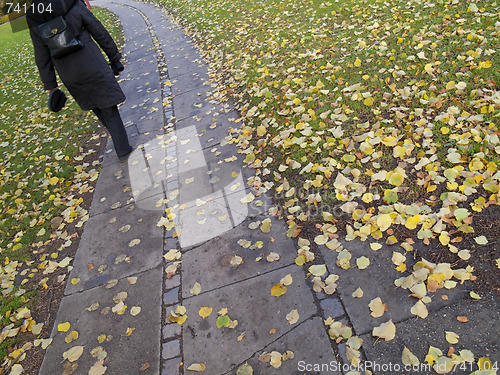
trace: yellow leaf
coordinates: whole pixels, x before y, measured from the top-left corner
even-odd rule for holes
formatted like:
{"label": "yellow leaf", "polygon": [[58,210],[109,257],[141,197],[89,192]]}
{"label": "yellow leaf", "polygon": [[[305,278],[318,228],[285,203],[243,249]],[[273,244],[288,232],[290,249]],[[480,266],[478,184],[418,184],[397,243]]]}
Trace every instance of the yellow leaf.
{"label": "yellow leaf", "polygon": [[132,328],[128,327],[125,334],[126,337],[129,337],[133,332],[136,328]]}
{"label": "yellow leaf", "polygon": [[264,233],[269,233],[271,229],[272,225],[271,222],[271,218],[270,220],[269,218],[264,220],[260,228],[260,230]]}
{"label": "yellow leaf", "polygon": [[365,98],[363,102],[364,104],[364,105],[368,106],[372,106],[374,104],[374,100],[373,97],[367,97],[369,98]]}
{"label": "yellow leaf", "polygon": [[266,134],[267,130],[265,126],[261,125],[257,127],[257,135],[260,136],[264,136]]}
{"label": "yellow leaf", "polygon": [[356,259],[356,263],[359,269],[365,269],[369,266],[370,262],[369,258],[368,258],[364,256],[361,257]]}
{"label": "yellow leaf", "polygon": [[19,364],[14,364],[11,369],[9,373],[9,375],[21,375],[24,371],[23,367]]}
{"label": "yellow leaf", "polygon": [[209,307],[201,307],[199,311],[199,316],[203,318],[204,319],[211,315],[213,308]]}
{"label": "yellow leaf", "polygon": [[169,314],[168,319],[173,322],[178,324],[181,325],[186,321],[187,317],[187,315],[183,315],[179,316],[173,314]]}
{"label": "yellow leaf", "polygon": [[89,370],[88,375],[104,375],[108,367],[103,365],[104,360],[103,359],[99,359]]}
{"label": "yellow leaf", "polygon": [[80,282],[80,278],[72,278],[71,283],[73,285],[75,285],[79,283]]}
{"label": "yellow leaf", "polygon": [[193,295],[198,295],[201,291],[201,284],[200,284],[197,282],[195,282],[194,286],[190,289],[190,293]]}
{"label": "yellow leaf", "polygon": [[327,272],[325,263],[320,265],[314,265],[309,267],[309,271],[313,276],[320,277],[324,275]]}
{"label": "yellow leaf", "polygon": [[276,351],[272,351],[270,355],[270,362],[271,366],[275,368],[279,368],[281,366],[282,360],[282,354]]}
{"label": "yellow leaf", "polygon": [[141,307],[139,306],[133,306],[130,311],[130,313],[133,317],[134,316],[138,315],[141,311]]}
{"label": "yellow leaf", "polygon": [[236,373],[236,375],[253,375],[253,369],[247,362],[239,367]]}
{"label": "yellow leaf", "polygon": [[420,300],[410,309],[410,311],[411,313],[420,317],[420,318],[424,319],[428,316],[428,312],[427,308],[424,303]]}
{"label": "yellow leaf", "polygon": [[358,287],[355,292],[352,293],[352,297],[355,298],[359,298],[363,297],[364,293],[360,287]]}
{"label": "yellow leaf", "polygon": [[299,320],[299,316],[298,311],[296,308],[286,315],[286,317],[287,321],[291,324],[294,324]]}
{"label": "yellow leaf", "polygon": [[454,369],[456,362],[451,358],[442,356],[438,358],[437,359],[433,367],[434,370],[439,374],[446,374],[453,370],[453,367]]}
{"label": "yellow leaf", "polygon": [[65,338],[65,342],[69,344],[70,343],[75,340],[78,339],[79,335],[80,334],[76,331],[71,331]]}
{"label": "yellow leaf", "polygon": [[139,239],[134,239],[130,241],[128,246],[131,247],[133,247],[139,244],[142,241]]}
{"label": "yellow leaf", "polygon": [[458,343],[459,335],[458,336],[455,332],[449,331],[445,331],[446,339],[450,344],[456,344]]}
{"label": "yellow leaf", "polygon": [[400,272],[402,273],[406,271],[407,267],[405,263],[402,263],[398,265],[395,269]]}
{"label": "yellow leaf", "polygon": [[277,297],[284,295],[286,293],[287,289],[286,287],[280,284],[275,284],[271,289],[271,295]]}
{"label": "yellow leaf", "polygon": [[417,227],[418,221],[416,217],[414,216],[410,216],[410,217],[406,219],[405,226],[406,228],[410,229],[414,229]]}
{"label": "yellow leaf", "polygon": [[70,323],[69,322],[65,322],[65,323],[58,324],[58,331],[61,332],[66,332],[68,331],[70,327]]}
{"label": "yellow leaf", "polygon": [[396,332],[396,327],[392,321],[392,319],[387,322],[380,325],[381,326],[375,327],[373,328],[372,335],[375,336],[382,338],[386,341],[390,341],[390,340],[394,339]]}
{"label": "yellow leaf", "polygon": [[186,369],[189,371],[198,372],[202,372],[205,370],[206,366],[205,364],[201,363],[195,363],[191,365]]}
{"label": "yellow leaf", "polygon": [[440,237],[439,235],[439,239],[440,243],[444,246],[447,246],[449,243],[451,239],[450,238],[446,232],[441,232]]}
{"label": "yellow leaf", "polygon": [[402,363],[405,365],[418,366],[420,363],[419,359],[405,346],[402,353]]}
{"label": "yellow leaf", "polygon": [[354,63],[355,68],[356,67],[360,67],[361,63],[361,60],[358,58],[357,57]]}
{"label": "yellow leaf", "polygon": [[285,285],[283,286],[288,286],[293,283],[293,279],[291,275],[291,274],[288,274],[280,280],[280,284]]}
{"label": "yellow leaf", "polygon": [[382,232],[386,230],[391,226],[392,220],[390,215],[388,214],[381,214],[377,219],[377,224]]}
{"label": "yellow leaf", "polygon": [[99,335],[97,339],[99,344],[105,341],[106,339],[106,335],[104,334],[100,335]]}
{"label": "yellow leaf", "polygon": [[58,183],[59,179],[58,177],[53,177],[48,180],[48,181],[50,185],[56,185]]}
{"label": "yellow leaf", "polygon": [[484,235],[474,238],[475,242],[480,245],[484,245],[488,243],[488,242],[487,238]]}
{"label": "yellow leaf", "polygon": [[380,317],[384,314],[386,310],[386,306],[382,301],[380,297],[378,297],[370,301],[369,305],[368,305],[371,311],[371,315],[374,317]]}
{"label": "yellow leaf", "polygon": [[398,252],[394,251],[392,256],[392,260],[393,264],[398,265],[405,262],[406,260],[406,256]]}
{"label": "yellow leaf", "polygon": [[494,368],[492,361],[486,357],[481,357],[480,359],[479,357],[478,364],[479,370],[493,370]]}
{"label": "yellow leaf", "polygon": [[63,358],[68,360],[70,362],[74,362],[78,360],[83,353],[84,349],[84,347],[82,346],[76,346],[63,353]]}

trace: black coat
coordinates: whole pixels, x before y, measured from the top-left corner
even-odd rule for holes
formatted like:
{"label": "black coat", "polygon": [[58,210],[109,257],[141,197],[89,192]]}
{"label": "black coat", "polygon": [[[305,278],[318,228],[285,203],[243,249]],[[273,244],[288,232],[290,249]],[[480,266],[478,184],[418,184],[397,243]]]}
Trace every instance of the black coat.
{"label": "black coat", "polygon": [[[28,12],[27,19],[33,44],[36,63],[45,89],[49,90],[57,86],[55,70],[68,90],[83,110],[90,110],[96,108],[106,108],[114,106],[124,101],[125,96],[116,80],[113,73],[94,40],[98,43],[107,56],[110,62],[119,61],[121,56],[114,41],[102,24],[80,0],[33,0],[35,6],[28,9],[38,9],[37,4],[44,3],[46,10],[49,3],[51,3],[52,12],[38,13]],[[67,23],[73,30],[79,39],[84,45],[81,49],[61,58],[51,58],[49,50],[41,38],[38,29],[38,25],[65,13],[69,9],[64,17]]]}

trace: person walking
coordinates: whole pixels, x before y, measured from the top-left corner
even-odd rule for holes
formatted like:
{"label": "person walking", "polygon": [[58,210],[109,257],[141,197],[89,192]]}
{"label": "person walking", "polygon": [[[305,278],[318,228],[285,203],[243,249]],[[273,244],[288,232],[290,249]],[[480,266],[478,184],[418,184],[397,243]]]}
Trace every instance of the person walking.
{"label": "person walking", "polygon": [[[126,131],[117,106],[125,100],[125,96],[114,76],[124,69],[120,61],[121,55],[113,39],[101,23],[84,4],[81,0],[34,0],[26,15],[34,50],[35,59],[44,88],[49,92],[49,109],[58,112],[65,104],[65,94],[57,88],[56,71],[69,92],[74,98],[82,110],[92,110],[107,129],[111,135],[117,156],[122,159],[131,153],[133,149],[130,145]],[[60,43],[55,48],[47,35],[47,31],[59,37],[58,31],[74,33],[72,42],[77,46],[68,53],[66,49],[61,53]],[[109,66],[97,45],[100,46],[110,61]],[[62,37],[68,39],[65,33]]]}

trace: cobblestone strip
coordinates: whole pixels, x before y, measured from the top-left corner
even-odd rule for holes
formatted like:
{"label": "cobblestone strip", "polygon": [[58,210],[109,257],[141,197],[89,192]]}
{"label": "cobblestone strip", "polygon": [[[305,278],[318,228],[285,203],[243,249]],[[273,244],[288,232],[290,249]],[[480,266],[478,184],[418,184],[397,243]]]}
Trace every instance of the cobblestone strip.
{"label": "cobblestone strip", "polygon": [[[169,322],[168,317],[170,310],[175,310],[176,306],[180,304],[182,299],[181,284],[180,262],[176,260],[168,260],[167,253],[180,249],[175,228],[170,230],[164,229],[164,266],[163,279],[161,353],[160,374],[165,375],[175,375],[179,373],[182,360],[181,341],[182,329],[180,324]],[[175,134],[175,119],[172,101],[173,96],[167,66],[159,40],[147,15],[139,9],[128,4],[116,3],[133,9],[143,17],[152,40],[157,59],[161,91],[164,126],[164,137],[160,144],[165,151],[166,174],[176,176],[178,170],[177,159],[177,144]],[[165,202],[169,201],[168,192],[176,191],[179,187],[178,180],[174,178],[167,181],[162,180]],[[177,270],[168,274],[169,267]]]}

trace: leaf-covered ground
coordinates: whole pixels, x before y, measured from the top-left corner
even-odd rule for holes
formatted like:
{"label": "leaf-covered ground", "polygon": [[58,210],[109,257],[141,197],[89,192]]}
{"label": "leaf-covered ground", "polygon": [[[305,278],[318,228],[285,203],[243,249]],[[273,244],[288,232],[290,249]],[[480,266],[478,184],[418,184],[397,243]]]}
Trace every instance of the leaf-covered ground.
{"label": "leaf-covered ground", "polygon": [[[357,238],[398,243],[399,239],[392,235],[396,227],[404,227],[416,238],[427,244],[436,238],[461,260],[470,259],[472,250],[459,247],[463,234],[474,234],[474,217],[498,202],[500,108],[498,47],[500,24],[496,2],[449,1],[419,2],[348,1],[344,2],[300,1],[291,3],[275,0],[261,2],[195,1],[170,1],[159,2],[185,22],[214,66],[213,75],[224,83],[218,95],[235,100],[247,123],[238,139],[249,165],[256,169],[256,177],[250,182],[262,191],[272,190],[281,201],[291,231],[296,237],[306,222],[319,223],[324,235],[316,240],[322,242],[336,234],[338,220],[342,219],[347,240]],[[493,240],[478,235],[474,238],[479,246]],[[401,243],[402,251],[412,251],[411,243]]]}
{"label": "leaf-covered ground", "polygon": [[[441,288],[450,289],[463,282],[471,284],[470,298],[479,299],[493,290],[499,291],[500,262],[498,225],[500,132],[500,59],[498,55],[500,24],[497,1],[488,0],[479,2],[452,0],[420,1],[394,1],[354,0],[338,1],[300,0],[291,2],[282,0],[246,1],[209,0],[203,1],[153,0],[167,9],[196,41],[211,65],[212,78],[220,83],[216,96],[234,101],[246,123],[237,137],[227,137],[226,142],[237,142],[248,166],[255,169],[256,176],[247,181],[261,193],[271,193],[281,205],[270,210],[287,218],[289,236],[299,238],[298,265],[314,261],[309,240],[338,252],[337,265],[345,269],[352,267],[366,268],[365,259],[354,261],[349,251],[342,248],[337,239],[369,241],[372,250],[377,251],[383,243],[394,246],[393,264],[402,277],[395,281],[396,286],[411,290],[416,302],[411,313],[425,319],[431,294]],[[313,282],[318,289],[327,288],[329,283],[318,275]],[[451,363],[451,358],[434,353],[434,361]]]}
{"label": "leaf-covered ground", "polygon": [[[32,46],[28,31],[12,33],[10,26],[6,24],[0,27],[0,270],[0,371],[10,368],[14,373],[23,367],[30,373],[37,373],[36,363],[44,356],[39,349],[48,345],[51,328],[58,302],[78,240],[78,234],[88,217],[88,208],[95,183],[99,174],[100,162],[98,150],[102,151],[106,138],[100,137],[104,133],[96,127],[94,117],[82,111],[69,95],[65,110],[56,115],[47,109],[47,95],[43,90],[34,59]],[[96,9],[95,14],[102,19],[115,38],[121,39],[119,27],[111,13]]]}

